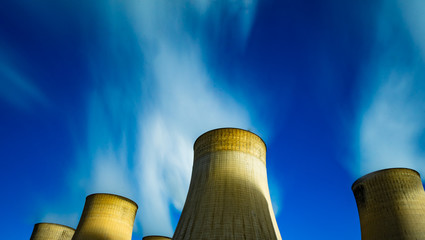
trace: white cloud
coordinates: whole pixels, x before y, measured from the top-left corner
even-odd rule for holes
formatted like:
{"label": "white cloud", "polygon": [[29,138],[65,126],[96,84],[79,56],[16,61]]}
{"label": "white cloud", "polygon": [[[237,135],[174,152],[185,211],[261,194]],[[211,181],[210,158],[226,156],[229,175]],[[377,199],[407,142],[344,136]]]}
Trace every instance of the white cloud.
{"label": "white cloud", "polygon": [[422,13],[425,11],[425,2],[420,0],[410,0],[408,1],[398,0],[398,6],[400,7],[403,19],[404,19],[413,39],[416,44],[420,48],[423,60],[425,60],[425,14]]}
{"label": "white cloud", "polygon": [[421,151],[418,140],[420,136],[425,130],[425,114],[424,103],[413,97],[414,89],[413,81],[411,76],[392,73],[379,89],[375,95],[369,108],[364,114],[361,123],[359,135],[360,150],[359,175],[363,175],[370,172],[386,168],[401,167],[412,168],[418,170],[425,171],[425,157]]}
{"label": "white cloud", "polygon": [[[122,149],[116,153],[110,149],[105,152],[99,152],[94,161],[94,163],[91,175],[91,179],[90,184],[87,188],[87,193],[112,193],[116,194],[130,198],[136,197],[132,190],[132,186],[130,177],[130,171],[127,166],[127,157]],[[116,154],[120,154],[117,156]]]}
{"label": "white cloud", "polygon": [[[227,89],[222,89],[212,75],[213,71],[204,61],[206,49],[213,47],[207,42],[200,40],[203,29],[207,26],[213,32],[212,39],[226,38],[224,28],[234,35],[234,46],[243,49],[244,43],[248,37],[255,14],[257,0],[193,1],[146,0],[122,1],[112,0],[100,3],[83,5],[86,9],[84,14],[75,15],[75,22],[82,22],[80,33],[87,33],[80,38],[87,48],[82,50],[87,56],[87,67],[91,74],[93,88],[87,99],[87,117],[86,132],[76,142],[76,157],[79,165],[72,169],[71,184],[72,192],[78,195],[105,192],[123,195],[137,202],[139,206],[135,230],[142,231],[144,235],[150,234],[171,236],[173,231],[170,208],[182,210],[190,180],[193,157],[192,146],[196,137],[208,130],[220,127],[239,127],[254,130],[246,106],[234,99]],[[38,88],[17,69],[2,64],[0,68],[0,96],[18,106],[27,107],[29,102],[46,103],[46,98]],[[78,209],[78,214],[68,214],[76,209],[75,205],[59,214],[53,213],[51,206],[45,208],[43,220],[76,226],[82,209]],[[45,5],[44,10],[29,8],[29,12],[39,17],[43,27],[59,32],[62,25],[52,22],[40,12],[53,12]],[[65,5],[70,8],[75,7],[69,14],[78,13],[80,5]],[[137,34],[139,46],[135,46],[133,34]],[[229,22],[235,28],[229,29]],[[198,29],[191,29],[195,24]]]}
{"label": "white cloud", "polygon": [[189,185],[193,158],[192,145],[196,137],[208,130],[221,127],[231,127],[252,128],[247,112],[231,98],[213,87],[212,81],[207,74],[196,49],[186,46],[184,55],[171,48],[162,46],[155,58],[153,65],[156,81],[156,85],[152,90],[156,98],[145,106],[145,110],[140,116],[140,145],[139,179],[141,199],[141,204],[149,209],[140,215],[145,235],[158,234],[171,236],[173,231],[171,223],[169,208],[171,204],[178,210],[182,210]]}
{"label": "white cloud", "polygon": [[376,33],[375,47],[371,53],[371,60],[367,63],[362,80],[363,103],[359,110],[360,115],[356,143],[358,154],[357,159],[351,167],[355,176],[359,177],[370,172],[386,168],[401,167],[413,168],[425,176],[425,158],[424,149],[421,145],[421,139],[425,133],[425,82],[423,82],[424,70],[423,53],[417,51],[417,45],[425,51],[424,30],[425,24],[417,14],[425,10],[425,5],[417,1],[387,1],[382,3],[380,10],[376,15]]}
{"label": "white cloud", "polygon": [[[114,78],[123,78],[118,84],[115,79],[102,72],[93,72],[99,83],[89,100],[87,136],[88,148],[81,158],[82,170],[75,175],[79,179],[89,169],[82,186],[87,193],[100,192],[109,192],[133,195],[132,199],[138,203],[139,207],[136,226],[140,223],[143,235],[161,235],[172,236],[173,230],[170,208],[181,210],[184,204],[190,181],[193,156],[192,146],[197,136],[208,130],[220,127],[237,127],[255,130],[251,123],[249,114],[243,105],[232,98],[231,93],[217,85],[203,59],[205,49],[210,47],[199,42],[198,36],[193,36],[184,19],[190,19],[200,24],[213,15],[218,35],[222,28],[220,15],[222,11],[230,11],[241,26],[240,41],[246,39],[252,22],[256,1],[229,1],[230,5],[223,4],[219,7],[203,3],[198,7],[195,2],[192,8],[184,5],[191,3],[180,1],[147,0],[149,1],[132,1],[124,3],[130,13],[128,16],[139,39],[139,48],[143,56],[143,66],[137,66],[144,74],[130,75],[114,68]],[[104,38],[105,43],[111,44],[107,50],[120,53],[113,41]],[[122,3],[111,1],[112,9],[122,9]],[[120,27],[114,26],[110,30],[119,36]],[[106,11],[104,17],[112,22],[110,12]],[[118,63],[123,57],[118,54],[113,56]],[[94,57],[93,62],[102,61]]]}
{"label": "white cloud", "polygon": [[185,19],[189,19],[201,25],[207,19],[213,19],[217,35],[223,27],[220,16],[223,11],[231,11],[240,23],[240,41],[244,41],[248,35],[254,13],[256,1],[228,1],[233,4],[214,4],[205,2],[194,2],[195,11],[188,11],[189,7],[186,2],[180,1],[169,2],[165,1],[143,1],[130,7],[134,14],[134,28],[138,32],[142,51],[144,52],[149,79],[141,79],[149,84],[142,85],[149,88],[149,95],[142,98],[143,111],[139,114],[139,144],[140,154],[138,160],[137,174],[139,186],[140,203],[145,209],[138,216],[142,224],[143,234],[148,235],[157,234],[171,236],[173,232],[170,214],[170,207],[182,210],[189,185],[193,158],[192,145],[196,137],[208,130],[220,127],[237,127],[254,129],[250,122],[250,117],[246,110],[229,95],[224,89],[220,89],[214,82],[203,60],[204,50],[211,46],[204,46],[197,41],[199,36],[193,35],[185,24]]}
{"label": "white cloud", "polygon": [[[142,39],[141,43],[150,48],[155,47],[157,41],[167,41],[177,49],[185,50],[185,41],[191,39],[196,41],[203,37],[201,34],[208,33],[203,31],[207,26],[209,31],[208,35],[210,39],[219,38],[229,38],[224,35],[231,25],[232,27],[230,32],[235,35],[236,47],[243,47],[249,35],[256,14],[257,0],[233,0],[211,1],[206,0],[196,1],[186,1],[148,0],[146,1],[134,1],[127,5],[129,13],[132,17],[135,30]],[[211,46],[205,45],[201,47],[206,49]]]}

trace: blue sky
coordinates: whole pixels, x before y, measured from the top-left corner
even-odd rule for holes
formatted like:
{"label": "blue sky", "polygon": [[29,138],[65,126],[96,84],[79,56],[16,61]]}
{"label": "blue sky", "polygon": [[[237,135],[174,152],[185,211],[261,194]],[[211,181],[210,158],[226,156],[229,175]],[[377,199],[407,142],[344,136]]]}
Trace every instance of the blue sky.
{"label": "blue sky", "polygon": [[87,195],[98,192],[110,192],[131,198],[139,204],[133,239],[152,234],[171,236],[184,203],[190,179],[193,158],[192,145],[196,138],[205,131],[221,127],[238,127],[254,131],[266,141],[268,148],[267,165],[270,191],[277,220],[283,239],[360,239],[360,227],[351,185],[358,177],[375,170],[391,167],[410,167],[425,175],[425,14],[425,3],[419,0],[404,1],[396,0],[357,2],[329,0],[319,1],[228,0],[218,1],[113,0],[101,1],[19,1],[3,1],[0,11],[0,177],[2,192],[1,205],[3,233],[6,239],[29,239],[34,223],[48,221],[76,227]]}

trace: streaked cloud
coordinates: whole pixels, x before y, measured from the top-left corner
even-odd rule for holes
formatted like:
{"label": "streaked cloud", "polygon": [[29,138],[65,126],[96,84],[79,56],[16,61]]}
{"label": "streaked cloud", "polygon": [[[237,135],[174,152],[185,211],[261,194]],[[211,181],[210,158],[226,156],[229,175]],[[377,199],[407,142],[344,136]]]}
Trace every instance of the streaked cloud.
{"label": "streaked cloud", "polygon": [[178,210],[182,210],[189,185],[193,155],[192,145],[197,136],[208,130],[221,127],[231,127],[252,128],[249,116],[245,109],[229,96],[212,85],[213,81],[208,75],[200,57],[195,49],[188,46],[185,54],[182,55],[172,49],[165,47],[156,56],[153,66],[156,78],[155,86],[151,89],[156,97],[145,105],[144,110],[140,116],[140,152],[138,177],[140,186],[141,204],[148,207],[140,217],[145,234],[162,234],[170,236],[173,232],[169,209],[171,205]]}
{"label": "streaked cloud", "polygon": [[[189,185],[193,158],[192,145],[197,136],[210,129],[221,127],[237,127],[253,129],[248,112],[223,89],[216,85],[211,74],[211,70],[203,61],[203,54],[209,46],[198,41],[200,37],[190,31],[183,20],[190,19],[195,22],[204,23],[209,14],[220,15],[220,11],[226,10],[211,6],[194,4],[196,11],[188,12],[183,2],[174,3],[156,2],[145,1],[132,10],[138,13],[144,12],[136,17],[135,29],[139,31],[141,47],[149,64],[146,68],[149,72],[150,79],[141,80],[149,83],[149,98],[142,98],[143,110],[139,116],[139,144],[140,154],[138,160],[138,179],[141,205],[146,207],[144,212],[139,215],[144,235],[160,234],[172,237],[173,229],[173,221],[170,217],[170,207],[181,211],[183,207]],[[213,27],[217,32],[221,27],[217,21],[217,26]],[[229,5],[229,9],[240,2],[236,0],[234,5]],[[247,15],[243,15],[235,17],[239,20]],[[144,45],[153,47],[147,49]],[[219,17],[213,20],[220,21]],[[202,23],[199,27],[205,27]]]}
{"label": "streaked cloud", "polygon": [[398,0],[397,3],[401,10],[401,14],[412,37],[414,43],[420,48],[423,60],[425,60],[425,15],[422,13],[425,9],[425,2],[420,0],[416,0],[406,1]]}
{"label": "streaked cloud", "polygon": [[375,95],[369,108],[364,114],[361,123],[359,135],[360,151],[359,174],[363,175],[367,173],[381,169],[397,167],[407,167],[422,171],[425,171],[425,155],[419,144],[420,137],[425,132],[425,101],[414,98],[415,90],[413,83],[412,76],[393,73],[388,76],[388,80],[382,84]]}
{"label": "streaked cloud", "polygon": [[93,168],[91,174],[90,184],[88,187],[87,192],[94,192],[112,193],[131,198],[134,198],[135,194],[134,194],[132,189],[131,178],[129,178],[131,172],[127,166],[127,158],[126,154],[119,150],[115,152],[110,149],[105,152],[98,153],[94,160],[93,164]]}
{"label": "streaked cloud", "polygon": [[390,1],[382,4],[381,11],[378,15],[376,23],[378,29],[370,62],[366,65],[361,87],[363,94],[363,102],[360,106],[360,114],[357,140],[356,138],[358,155],[356,162],[352,167],[355,176],[359,177],[370,172],[385,168],[402,167],[413,168],[425,174],[425,150],[421,144],[425,131],[425,84],[423,80],[425,66],[423,62],[423,53],[417,50],[418,45],[425,50],[425,43],[422,39],[422,30],[425,24],[412,18],[419,9],[425,10],[425,6],[417,1],[409,2]]}
{"label": "streaked cloud", "polygon": [[[101,23],[106,22],[101,28],[108,33],[100,46],[91,43],[89,60],[96,88],[88,99],[87,138],[87,147],[77,146],[80,153],[80,166],[73,176],[73,181],[81,182],[80,187],[88,194],[96,192],[110,192],[130,197],[140,205],[135,228],[138,234],[172,236],[173,226],[177,221],[171,217],[171,210],[182,211],[189,185],[193,158],[192,146],[197,136],[208,130],[221,127],[236,127],[249,129],[255,131],[247,106],[235,99],[229,91],[218,84],[222,79],[215,79],[214,71],[203,61],[207,50],[211,47],[207,40],[200,41],[201,36],[188,25],[198,22],[200,30],[207,26],[216,33],[215,38],[224,38],[220,33],[225,27],[220,17],[224,12],[231,13],[236,23],[240,44],[247,38],[254,15],[256,1],[229,1],[229,5],[204,2],[189,3],[181,1],[132,1],[124,3],[116,1],[109,1],[107,6],[101,8]],[[131,41],[117,41],[134,37],[135,33],[139,45]],[[110,9],[127,9],[127,12],[111,12]],[[134,51],[138,51],[142,59],[137,60]],[[123,16],[132,20],[128,22],[121,21]],[[123,31],[130,24],[132,32]],[[118,68],[123,61],[129,64]],[[212,16],[214,24],[206,20]],[[135,61],[127,61],[126,57],[131,58]],[[104,55],[108,56],[106,61]]]}

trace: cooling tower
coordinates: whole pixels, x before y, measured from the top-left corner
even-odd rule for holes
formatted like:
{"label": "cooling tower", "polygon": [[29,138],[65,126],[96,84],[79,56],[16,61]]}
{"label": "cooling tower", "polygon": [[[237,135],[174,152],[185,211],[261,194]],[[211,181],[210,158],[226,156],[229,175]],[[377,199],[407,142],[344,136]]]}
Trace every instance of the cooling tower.
{"label": "cooling tower", "polygon": [[71,240],[75,231],[74,229],[67,226],[51,223],[37,223],[39,224],[35,224],[30,240]]}
{"label": "cooling tower", "polygon": [[354,182],[352,188],[357,204],[360,219],[362,240],[408,240],[425,239],[425,194],[419,173],[410,169],[397,168],[393,169],[387,169],[371,173],[366,175]]}
{"label": "cooling tower", "polygon": [[266,165],[266,147],[261,138],[251,132],[239,129],[228,128],[213,130],[203,134],[196,141],[194,145],[194,159],[191,182],[185,204],[172,240],[193,239],[266,239],[270,240],[281,239],[272,207],[268,187]]}
{"label": "cooling tower", "polygon": [[168,240],[172,238],[161,236],[147,236],[142,238],[144,239],[142,240]]}
{"label": "cooling tower", "polygon": [[138,207],[136,203],[129,199],[120,196],[109,194],[94,194],[87,197],[83,212],[77,228],[74,235],[73,240],[131,240],[134,221],[136,213]]}

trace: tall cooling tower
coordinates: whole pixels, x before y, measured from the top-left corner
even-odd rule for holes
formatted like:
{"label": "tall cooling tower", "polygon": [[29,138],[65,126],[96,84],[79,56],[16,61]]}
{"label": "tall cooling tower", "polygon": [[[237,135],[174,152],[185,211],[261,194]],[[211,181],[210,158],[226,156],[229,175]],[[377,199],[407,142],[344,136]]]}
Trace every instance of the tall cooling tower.
{"label": "tall cooling tower", "polygon": [[71,240],[75,231],[74,229],[67,226],[51,223],[37,223],[39,224],[35,224],[30,240]]}
{"label": "tall cooling tower", "polygon": [[251,132],[239,129],[228,128],[213,130],[203,134],[196,141],[194,145],[194,160],[191,181],[186,201],[172,240],[193,239],[265,239],[272,240],[281,238],[272,207],[268,187],[266,167],[266,147],[261,138]]}
{"label": "tall cooling tower", "polygon": [[131,240],[132,233],[136,212],[138,207],[136,203],[129,199],[120,196],[109,194],[94,194],[87,197],[83,212],[77,228],[74,235],[73,240],[104,240],[108,239],[119,240]]}
{"label": "tall cooling tower", "polygon": [[171,238],[163,236],[147,236],[142,238],[144,239],[142,240],[167,240],[171,239]]}
{"label": "tall cooling tower", "polygon": [[366,175],[354,182],[352,188],[357,204],[360,219],[362,240],[408,240],[425,239],[425,194],[419,173],[410,169],[398,168],[387,169],[371,173]]}

